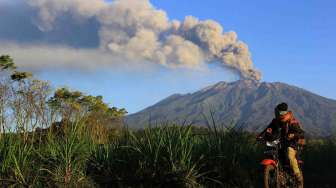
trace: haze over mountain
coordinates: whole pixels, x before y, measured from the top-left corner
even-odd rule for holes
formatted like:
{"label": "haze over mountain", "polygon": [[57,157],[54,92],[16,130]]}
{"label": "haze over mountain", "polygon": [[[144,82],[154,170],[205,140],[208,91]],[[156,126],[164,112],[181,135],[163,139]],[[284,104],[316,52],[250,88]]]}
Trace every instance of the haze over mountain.
{"label": "haze over mountain", "polygon": [[314,136],[327,136],[336,130],[336,100],[328,99],[297,87],[277,82],[276,83],[258,82],[250,80],[241,80],[232,83],[220,82],[193,93],[185,94],[175,94],[139,112],[126,117],[126,121],[129,126],[135,128],[140,128],[150,124],[171,121],[184,121],[191,122],[195,125],[205,126],[207,121],[206,119],[210,117],[210,112],[214,111],[214,119],[218,125],[237,125],[248,131],[260,131],[271,121],[274,115],[273,110],[276,105],[281,102],[287,102],[297,118],[301,123],[307,134]]}

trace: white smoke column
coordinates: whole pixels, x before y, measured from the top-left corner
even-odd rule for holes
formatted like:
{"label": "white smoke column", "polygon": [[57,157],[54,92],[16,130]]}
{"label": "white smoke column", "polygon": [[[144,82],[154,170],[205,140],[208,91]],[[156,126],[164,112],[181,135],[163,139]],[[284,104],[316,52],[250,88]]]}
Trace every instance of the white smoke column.
{"label": "white smoke column", "polygon": [[91,18],[95,18],[100,24],[99,37],[100,35],[100,49],[111,53],[119,57],[122,56],[127,60],[138,62],[150,61],[156,63],[172,68],[180,67],[195,68],[202,68],[205,63],[219,62],[225,67],[233,70],[239,74],[242,78],[246,79],[261,80],[261,74],[254,67],[247,45],[238,40],[235,32],[224,32],[222,26],[218,23],[212,20],[199,21],[198,19],[191,16],[186,17],[184,21],[169,20],[165,11],[154,8],[148,0],[115,0],[110,3],[100,0],[28,0],[28,4],[38,10],[39,20],[39,28],[43,31],[49,31],[53,29],[53,25],[59,16],[67,13],[71,15],[75,18],[85,20]]}

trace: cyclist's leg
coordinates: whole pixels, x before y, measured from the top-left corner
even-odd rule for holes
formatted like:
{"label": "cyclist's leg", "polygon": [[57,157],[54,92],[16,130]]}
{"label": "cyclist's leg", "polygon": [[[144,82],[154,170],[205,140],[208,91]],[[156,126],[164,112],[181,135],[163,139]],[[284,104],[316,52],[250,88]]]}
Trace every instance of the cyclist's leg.
{"label": "cyclist's leg", "polygon": [[296,158],[296,154],[297,152],[294,148],[290,147],[288,147],[287,150],[287,154],[290,164],[290,166],[292,170],[300,185],[300,187],[303,187],[303,176],[298,164],[298,162]]}

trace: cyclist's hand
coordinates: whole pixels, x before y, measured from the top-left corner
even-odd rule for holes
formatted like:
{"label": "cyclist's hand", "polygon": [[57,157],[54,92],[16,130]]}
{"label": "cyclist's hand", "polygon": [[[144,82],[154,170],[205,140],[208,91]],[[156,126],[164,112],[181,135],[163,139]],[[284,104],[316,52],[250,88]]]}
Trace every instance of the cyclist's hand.
{"label": "cyclist's hand", "polygon": [[298,140],[298,144],[302,146],[306,145],[305,144],[305,139],[302,139],[302,138]]}
{"label": "cyclist's hand", "polygon": [[263,140],[263,137],[259,135],[256,137],[256,141],[260,141],[259,142]]}
{"label": "cyclist's hand", "polygon": [[295,135],[293,133],[289,133],[291,134],[288,134],[287,139],[288,137],[288,141],[289,140],[293,139]]}

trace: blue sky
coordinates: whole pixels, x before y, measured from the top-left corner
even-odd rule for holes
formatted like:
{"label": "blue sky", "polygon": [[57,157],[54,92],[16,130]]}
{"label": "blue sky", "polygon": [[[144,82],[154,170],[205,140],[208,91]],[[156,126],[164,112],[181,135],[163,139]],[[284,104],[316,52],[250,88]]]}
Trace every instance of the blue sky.
{"label": "blue sky", "polygon": [[[336,73],[335,57],[336,53],[336,24],[335,20],[336,14],[332,9],[336,6],[336,2],[332,1],[301,0],[293,1],[286,0],[278,1],[261,0],[253,1],[231,0],[232,1],[220,0],[197,1],[183,0],[152,0],[151,2],[156,8],[165,10],[170,19],[182,20],[185,16],[192,15],[200,19],[213,19],[222,25],[225,31],[234,30],[238,35],[239,39],[245,42],[249,47],[255,67],[261,71],[263,75],[262,81],[273,82],[283,82],[295,85],[326,97],[336,99],[335,79],[332,75]],[[36,74],[39,78],[49,80],[53,83],[54,87],[67,86],[95,95],[103,95],[106,101],[113,105],[126,108],[131,113],[135,112],[155,103],[171,94],[192,92],[220,81],[233,81],[237,79],[235,75],[212,64],[207,71],[180,69],[172,69],[156,66],[149,70],[132,70],[118,69],[106,71],[102,70],[84,72],[74,69],[51,71],[53,70],[39,71]]]}
{"label": "blue sky", "polygon": [[230,1],[224,0],[220,1],[216,0],[208,0],[206,4],[202,1],[198,1],[176,0],[167,1],[163,0],[153,0],[153,4],[166,10],[172,18],[182,18],[187,14],[192,14],[202,19],[212,18],[221,23],[226,30],[233,30],[237,32],[240,39],[247,43],[250,49],[256,67],[262,71],[264,81],[280,81],[296,85],[330,98],[336,99],[335,79],[332,74],[336,72],[336,39],[335,35],[336,31],[335,13],[336,2],[329,0],[320,1],[310,0],[304,0],[292,1],[288,0],[278,1],[269,1],[265,0],[251,1],[244,1],[240,0]]}

